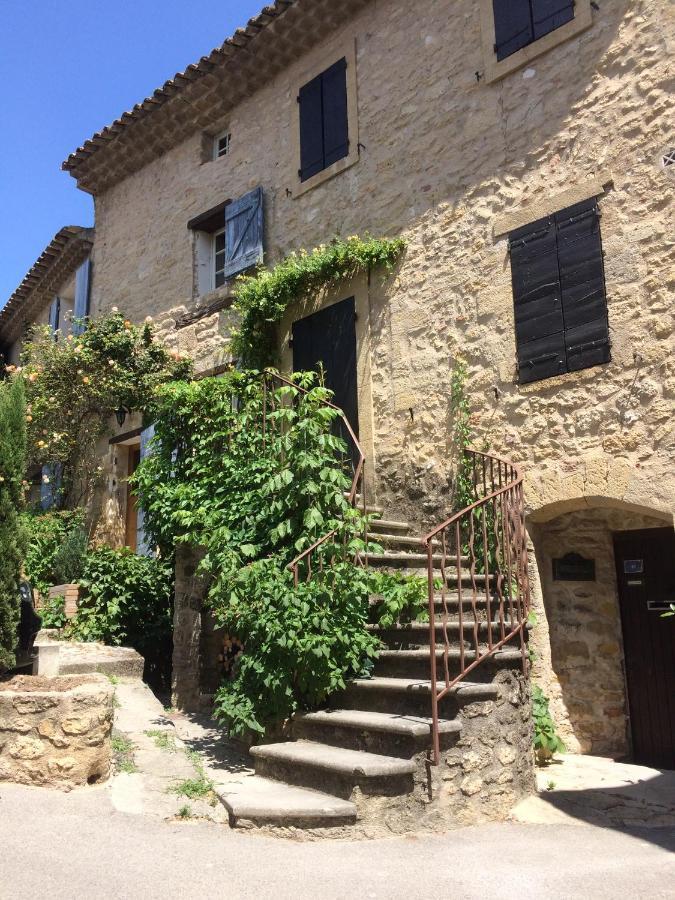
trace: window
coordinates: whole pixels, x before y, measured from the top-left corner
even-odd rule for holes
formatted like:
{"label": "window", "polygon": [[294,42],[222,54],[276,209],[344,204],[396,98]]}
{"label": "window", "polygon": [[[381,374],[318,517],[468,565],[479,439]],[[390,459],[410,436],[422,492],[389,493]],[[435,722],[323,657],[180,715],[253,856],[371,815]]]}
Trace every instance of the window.
{"label": "window", "polygon": [[262,261],[263,249],[263,190],[259,187],[235,200],[224,202],[189,221],[188,226],[194,233],[194,245],[196,269],[196,294],[202,295],[223,285],[227,280]]}
{"label": "window", "polygon": [[58,339],[58,332],[60,324],[61,312],[61,297],[55,296],[49,308],[48,321],[49,327],[55,341]]}
{"label": "window", "polygon": [[610,349],[599,211],[596,198],[583,202],[511,232],[509,236],[515,316],[515,325],[520,383],[527,383],[605,363],[610,360]]}
{"label": "window", "polygon": [[493,0],[495,27],[495,44],[494,49],[498,62],[574,19],[574,0]]}
{"label": "window", "polygon": [[343,58],[300,88],[298,99],[300,111],[300,163],[299,176],[302,183],[349,155],[347,95],[347,58]]}
{"label": "window", "polygon": [[225,228],[215,233],[213,237],[213,255],[214,265],[213,269],[214,279],[214,287],[216,288],[222,285],[226,279],[224,274],[225,268],[226,244]]}
{"label": "window", "polygon": [[215,160],[228,154],[230,147],[231,135],[228,131],[215,136],[213,150]]}

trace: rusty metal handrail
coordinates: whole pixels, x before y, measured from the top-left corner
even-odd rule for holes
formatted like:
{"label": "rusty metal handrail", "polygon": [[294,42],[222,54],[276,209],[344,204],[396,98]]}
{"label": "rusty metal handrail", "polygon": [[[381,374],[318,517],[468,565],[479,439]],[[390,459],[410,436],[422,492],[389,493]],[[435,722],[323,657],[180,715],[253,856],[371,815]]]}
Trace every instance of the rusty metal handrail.
{"label": "rusty metal handrail", "polygon": [[[354,464],[354,472],[351,486],[346,498],[351,506],[355,508],[357,499],[360,495],[365,521],[366,503],[365,470],[365,455],[354,431],[343,411],[337,406],[329,401],[324,401],[325,406],[336,411],[341,419],[345,428],[354,453],[349,452]],[[327,542],[336,535],[338,529],[333,529],[315,542],[296,557],[287,565],[287,569],[292,571],[295,587],[299,584],[301,568],[305,567],[307,580],[311,579],[313,573],[312,558],[318,548]],[[307,395],[307,390],[299,386],[290,380],[273,371],[267,370],[263,375],[263,429],[266,429],[267,403],[267,385],[269,381],[280,386],[287,386]]]}
{"label": "rusty metal handrail", "polygon": [[[440,762],[439,701],[470,672],[514,639],[519,636],[523,670],[528,668],[524,633],[530,604],[523,494],[523,476],[519,466],[501,457],[471,449],[465,452],[465,462],[470,465],[475,501],[451,516],[424,536],[427,558],[432,725],[432,760],[436,766]],[[459,649],[459,672],[451,677],[448,629],[448,583],[447,572],[449,560],[454,561],[457,590]],[[437,669],[435,571],[440,571],[441,585],[443,653],[443,677],[440,689]],[[484,593],[487,620],[479,621],[478,602]],[[470,580],[466,602],[462,582],[464,575]],[[470,642],[465,639],[465,626],[472,632]],[[496,605],[498,621],[493,622],[493,601]],[[486,641],[481,641],[482,625],[487,632]],[[470,603],[466,622],[464,602]],[[468,565],[463,562],[465,549],[468,556]],[[477,586],[484,578],[484,592]],[[435,555],[440,555],[440,563],[436,565]],[[493,631],[498,628],[496,641]]]}

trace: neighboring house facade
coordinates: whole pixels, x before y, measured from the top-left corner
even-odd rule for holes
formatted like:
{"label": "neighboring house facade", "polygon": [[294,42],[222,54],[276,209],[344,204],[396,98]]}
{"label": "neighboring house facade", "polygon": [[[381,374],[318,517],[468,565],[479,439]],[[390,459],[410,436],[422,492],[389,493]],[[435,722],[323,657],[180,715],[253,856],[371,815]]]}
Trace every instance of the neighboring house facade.
{"label": "neighboring house facade", "polygon": [[[88,317],[91,276],[91,258],[94,236],[94,229],[77,226],[65,226],[59,230],[26,275],[21,283],[0,310],[0,361],[7,366],[19,366],[24,340],[34,326],[49,326],[56,341],[61,341],[81,330],[82,324],[76,321]],[[42,504],[46,509],[52,504],[55,481],[46,470],[27,473],[31,484],[29,502]]]}
{"label": "neighboring house facade", "polygon": [[[552,709],[570,749],[607,755],[670,759],[674,710],[672,633],[659,618],[673,578],[675,472],[673,466],[673,280],[672,201],[675,149],[671,112],[673,17],[667,0],[618,0],[611,4],[538,0],[459,2],[384,0],[278,0],[250,24],[72,154],[63,166],[95,200],[96,220],[91,307],[93,317],[115,306],[137,321],[152,315],[164,340],[195,358],[198,370],[217,373],[229,360],[232,278],[260,259],[271,265],[290,252],[353,234],[406,237],[408,250],[391,276],[375,271],[286,314],[278,333],[282,369],[327,357],[339,332],[345,342],[328,382],[349,412],[367,454],[371,495],[386,509],[427,529],[443,519],[450,433],[450,380],[455,358],[466,359],[476,441],[523,465],[536,625],[534,672],[552,698]],[[109,535],[124,541],[125,503],[119,487],[140,422],[131,421],[110,450]],[[658,703],[639,716],[649,690]]]}

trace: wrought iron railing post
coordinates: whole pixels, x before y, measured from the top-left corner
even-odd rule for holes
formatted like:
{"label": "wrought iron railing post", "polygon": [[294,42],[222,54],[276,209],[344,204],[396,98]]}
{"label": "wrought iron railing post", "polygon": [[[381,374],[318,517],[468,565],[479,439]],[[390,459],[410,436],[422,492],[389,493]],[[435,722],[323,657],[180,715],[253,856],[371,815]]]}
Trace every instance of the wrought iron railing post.
{"label": "wrought iron railing post", "polygon": [[434,576],[433,569],[433,542],[428,540],[426,545],[427,555],[427,565],[430,633],[430,679],[432,722],[432,752],[434,765],[438,765],[440,761],[440,744],[439,733],[437,683],[436,657],[435,624]]}

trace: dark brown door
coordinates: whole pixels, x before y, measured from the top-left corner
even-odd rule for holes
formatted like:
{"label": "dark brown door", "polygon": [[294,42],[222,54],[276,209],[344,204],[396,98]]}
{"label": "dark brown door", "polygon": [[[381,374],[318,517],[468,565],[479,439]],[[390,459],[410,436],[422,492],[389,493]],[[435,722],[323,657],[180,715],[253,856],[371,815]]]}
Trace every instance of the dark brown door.
{"label": "dark brown door", "polygon": [[675,617],[663,618],[662,614],[675,600],[675,531],[669,527],[634,531],[620,532],[613,535],[622,624],[629,708],[635,762],[658,768],[675,769]]}
{"label": "dark brown door", "polygon": [[[325,375],[325,384],[334,394],[333,402],[343,410],[354,432],[358,436],[357,357],[355,319],[355,302],[353,297],[325,308],[293,324],[293,371],[303,371],[318,370],[322,364]],[[348,442],[346,435],[340,434]]]}

